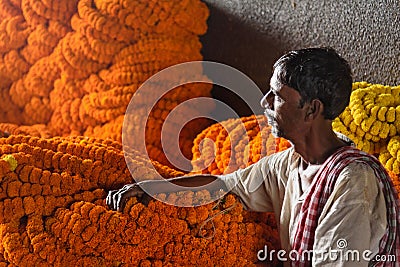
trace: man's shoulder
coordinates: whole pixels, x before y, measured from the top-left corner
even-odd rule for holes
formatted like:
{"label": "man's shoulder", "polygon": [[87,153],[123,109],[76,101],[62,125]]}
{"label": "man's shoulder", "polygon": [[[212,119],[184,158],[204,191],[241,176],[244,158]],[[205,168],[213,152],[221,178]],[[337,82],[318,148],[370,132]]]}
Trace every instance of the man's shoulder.
{"label": "man's shoulder", "polygon": [[297,158],[298,157],[294,151],[293,147],[291,147],[287,149],[286,150],[275,153],[260,159],[261,160],[255,164],[257,164],[259,168],[263,169],[271,173],[286,173],[289,171],[290,167],[292,164]]}
{"label": "man's shoulder", "polygon": [[294,152],[294,151],[293,147],[288,148],[288,149],[271,154],[260,159],[257,163],[266,164],[268,164],[276,162],[285,161],[289,160],[292,156]]}
{"label": "man's shoulder", "polygon": [[369,165],[367,161],[359,160],[358,161],[354,161],[348,164],[344,167],[339,175],[337,183],[344,182],[349,186],[352,187],[378,186],[378,182],[376,174],[373,168]]}

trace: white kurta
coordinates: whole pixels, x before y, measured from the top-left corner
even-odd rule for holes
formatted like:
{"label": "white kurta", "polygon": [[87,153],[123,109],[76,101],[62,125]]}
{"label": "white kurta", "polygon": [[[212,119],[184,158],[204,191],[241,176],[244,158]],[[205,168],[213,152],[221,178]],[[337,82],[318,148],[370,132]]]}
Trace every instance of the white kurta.
{"label": "white kurta", "polygon": [[[377,179],[369,166],[361,163],[351,163],[340,173],[332,194],[329,198],[318,221],[313,248],[313,266],[367,266],[367,258],[377,254],[379,242],[385,231],[387,225],[385,200]],[[300,155],[292,148],[288,150],[263,158],[258,162],[246,168],[224,176],[220,176],[225,182],[228,188],[232,188],[231,192],[239,196],[246,209],[262,212],[274,212],[277,219],[282,247],[286,252],[283,258],[291,259],[289,256],[299,220],[299,212],[304,199],[308,192],[302,192],[299,174]],[[317,167],[314,172],[309,174],[311,178],[316,175]]]}

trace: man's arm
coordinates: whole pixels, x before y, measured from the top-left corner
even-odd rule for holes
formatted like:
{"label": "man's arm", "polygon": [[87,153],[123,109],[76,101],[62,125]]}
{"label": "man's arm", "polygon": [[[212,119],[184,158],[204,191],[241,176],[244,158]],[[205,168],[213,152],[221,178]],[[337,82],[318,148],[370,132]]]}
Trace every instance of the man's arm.
{"label": "man's arm", "polygon": [[222,179],[217,176],[209,175],[194,175],[192,176],[184,176],[161,180],[148,180],[126,185],[120,189],[110,191],[106,199],[106,203],[111,209],[121,211],[123,208],[128,198],[135,197],[141,198],[145,195],[153,195],[159,193],[171,193],[190,189],[198,191],[201,190],[216,191],[221,190],[227,191],[227,187]]}
{"label": "man's arm", "polygon": [[[290,154],[289,151],[278,156],[273,156],[265,157],[256,163],[249,166],[244,169],[240,169],[232,173],[216,176],[207,174],[203,175],[184,176],[162,180],[150,180],[124,186],[123,188],[109,192],[106,202],[109,207],[114,210],[122,210],[125,202],[128,198],[133,197],[152,196],[158,193],[170,193],[188,190],[206,190],[211,192],[215,192],[221,189],[226,192],[230,192],[238,196],[246,209],[261,212],[270,212],[274,211],[279,215],[282,201],[285,189],[286,179],[284,184],[278,180],[277,173],[287,169],[287,160]],[[275,202],[277,209],[273,210],[273,202]]]}

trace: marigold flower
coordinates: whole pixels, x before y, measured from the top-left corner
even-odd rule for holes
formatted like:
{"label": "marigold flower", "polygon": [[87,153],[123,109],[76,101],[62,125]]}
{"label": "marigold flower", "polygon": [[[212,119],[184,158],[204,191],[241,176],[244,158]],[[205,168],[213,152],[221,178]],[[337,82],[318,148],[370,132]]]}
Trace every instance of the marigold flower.
{"label": "marigold flower", "polygon": [[278,151],[282,151],[291,146],[290,143],[281,139],[275,139],[270,133],[270,128],[267,124],[263,115],[252,116],[234,120],[228,120],[211,126],[199,134],[194,141],[194,145],[192,149],[193,157],[192,162],[193,168],[193,172],[199,172],[216,174],[229,173],[239,168],[243,168],[256,162],[262,157],[269,155]]}
{"label": "marigold flower", "polygon": [[333,126],[334,130],[341,132],[345,134],[355,141],[357,147],[370,153],[379,153],[379,149],[376,149],[376,144],[385,141],[389,138],[395,136],[398,132],[398,126],[396,120],[396,110],[400,102],[396,87],[385,86],[377,84],[369,84],[364,82],[353,84],[353,90],[350,99],[349,105],[341,115],[333,121]]}
{"label": "marigold flower", "polygon": [[[124,111],[130,99],[142,82],[159,70],[177,63],[202,59],[198,35],[206,33],[208,10],[205,4],[198,0],[172,1],[127,1],[102,0],[58,1],[11,0],[0,1],[1,33],[7,41],[0,44],[5,53],[0,61],[1,88],[0,101],[9,112],[1,118],[12,118],[14,125],[0,125],[0,131],[7,127],[12,136],[0,139],[0,151],[7,157],[13,156],[19,164],[10,170],[8,162],[0,159],[0,172],[2,183],[0,190],[0,240],[0,262],[20,266],[32,265],[79,266],[150,265],[226,265],[247,266],[255,262],[256,251],[266,244],[273,248],[279,248],[275,221],[264,221],[264,216],[249,215],[231,194],[218,201],[207,204],[212,197],[212,191],[180,192],[160,197],[195,207],[179,208],[153,200],[146,206],[130,198],[122,213],[108,210],[104,205],[105,192],[133,181],[126,164],[136,165],[132,175],[140,179],[181,176],[185,173],[169,168],[159,139],[163,123],[170,112],[181,103],[194,97],[210,96],[211,86],[198,84],[181,86],[170,92],[157,103],[148,120],[146,142],[150,157],[158,161],[145,159],[139,151],[126,151],[125,158],[121,143],[96,138],[110,138],[120,142]],[[247,117],[212,126],[199,140],[209,137],[210,143],[204,142],[203,149],[193,148],[194,160],[199,159],[200,171],[215,173],[227,172],[253,163],[269,153],[285,149],[291,145],[285,140],[271,137],[266,122],[255,117]],[[181,131],[179,145],[184,155],[191,159],[192,141],[199,132],[209,126],[210,122],[204,119],[191,122]],[[372,128],[381,135],[371,136],[370,140],[398,131],[395,117],[398,109],[373,110],[380,122],[384,116],[393,127],[386,128],[371,124]],[[172,129],[165,134],[168,141],[177,136]],[[145,92],[140,100],[145,103],[153,92]],[[254,235],[250,237],[245,231],[253,223]],[[380,97],[377,102],[386,104],[388,97]],[[358,88],[366,88],[366,84],[354,84]],[[242,138],[241,134],[248,134],[248,141]],[[54,135],[69,135],[69,137],[50,137]],[[199,114],[189,108],[188,113]]]}

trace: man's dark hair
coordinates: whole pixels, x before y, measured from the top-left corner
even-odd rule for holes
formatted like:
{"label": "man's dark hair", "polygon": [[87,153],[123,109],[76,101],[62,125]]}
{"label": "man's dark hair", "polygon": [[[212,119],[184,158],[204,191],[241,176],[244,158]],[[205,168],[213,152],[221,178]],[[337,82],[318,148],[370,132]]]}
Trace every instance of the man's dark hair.
{"label": "man's dark hair", "polygon": [[281,57],[274,65],[274,70],[278,72],[278,81],[282,84],[290,87],[296,90],[300,93],[302,99],[300,105],[302,106],[314,99],[319,99],[324,105],[324,110],[323,114],[326,119],[332,120],[340,114],[349,103],[350,96],[352,88],[352,78],[351,69],[347,61],[340,56],[333,48],[306,48],[308,49],[295,50],[288,53]]}

